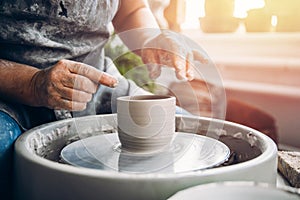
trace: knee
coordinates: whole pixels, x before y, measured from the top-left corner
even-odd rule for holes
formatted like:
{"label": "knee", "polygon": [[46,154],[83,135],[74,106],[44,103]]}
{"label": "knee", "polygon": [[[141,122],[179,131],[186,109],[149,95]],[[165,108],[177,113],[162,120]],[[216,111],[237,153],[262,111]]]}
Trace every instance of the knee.
{"label": "knee", "polygon": [[0,112],[0,155],[2,154],[10,148],[17,137],[21,134],[21,130],[15,120],[7,114],[1,111]]}
{"label": "knee", "polygon": [[10,198],[12,194],[12,182],[13,162],[13,144],[17,137],[21,134],[21,130],[15,120],[12,118],[7,114],[1,111],[0,112],[0,192],[1,196],[0,198],[4,196],[10,199]]}

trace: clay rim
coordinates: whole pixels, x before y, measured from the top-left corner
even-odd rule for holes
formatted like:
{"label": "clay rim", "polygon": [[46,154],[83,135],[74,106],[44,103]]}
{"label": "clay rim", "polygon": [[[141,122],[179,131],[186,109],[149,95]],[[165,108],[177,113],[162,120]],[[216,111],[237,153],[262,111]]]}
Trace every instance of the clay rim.
{"label": "clay rim", "polygon": [[[184,118],[190,118],[205,121],[212,121],[218,123],[222,123],[231,126],[237,127],[245,130],[250,131],[263,141],[262,150],[262,154],[255,158],[251,160],[240,163],[233,165],[196,171],[190,172],[186,172],[175,174],[159,174],[155,173],[143,174],[131,174],[119,172],[103,171],[95,169],[84,168],[80,168],[73,166],[60,163],[46,159],[32,152],[32,151],[25,141],[31,140],[30,134],[46,126],[50,126],[51,124],[62,125],[66,125],[75,121],[74,118],[62,120],[58,122],[53,122],[36,127],[22,134],[17,140],[15,144],[15,154],[21,154],[19,155],[31,162],[40,165],[41,167],[48,168],[52,170],[55,170],[69,174],[73,174],[77,176],[85,176],[113,180],[126,180],[130,179],[139,180],[146,180],[153,181],[153,179],[173,179],[175,180],[179,178],[192,178],[206,176],[217,176],[218,174],[231,173],[235,173],[240,170],[244,171],[252,167],[256,167],[258,163],[263,163],[268,162],[275,159],[277,164],[277,147],[275,143],[268,137],[262,133],[254,129],[235,123],[222,120],[203,117],[189,116]],[[88,118],[86,117],[80,117],[75,119],[77,120],[81,118]],[[182,117],[182,115],[175,115],[178,117]],[[107,114],[110,115],[117,115],[115,114]],[[88,116],[91,117],[96,117],[94,116]]]}

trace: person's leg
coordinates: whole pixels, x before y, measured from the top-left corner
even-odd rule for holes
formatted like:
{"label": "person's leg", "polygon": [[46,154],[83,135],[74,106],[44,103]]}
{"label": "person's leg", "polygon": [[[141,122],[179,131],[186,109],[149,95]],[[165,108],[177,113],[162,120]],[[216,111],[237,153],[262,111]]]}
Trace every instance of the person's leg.
{"label": "person's leg", "polygon": [[1,111],[0,112],[0,199],[11,199],[12,197],[12,180],[13,176],[12,175],[13,167],[12,162],[13,164],[13,146],[14,142],[19,135],[21,134],[21,130],[15,120],[12,118],[7,114]]}

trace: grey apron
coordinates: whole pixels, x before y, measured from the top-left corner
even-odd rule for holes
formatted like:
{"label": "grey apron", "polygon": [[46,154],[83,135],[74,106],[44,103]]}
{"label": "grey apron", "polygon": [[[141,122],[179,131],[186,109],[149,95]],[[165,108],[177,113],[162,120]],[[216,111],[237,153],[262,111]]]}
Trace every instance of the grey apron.
{"label": "grey apron", "polygon": [[[118,9],[119,2],[116,0],[2,0],[0,3],[0,59],[3,59],[29,65],[42,69],[51,66],[61,59],[68,59],[85,63],[93,66],[102,71],[108,72],[119,79],[119,86],[115,89],[108,88],[104,86],[100,86],[92,101],[88,105],[86,110],[82,112],[77,112],[75,116],[114,112],[115,97],[119,96],[130,95],[133,91],[137,94],[147,93],[139,88],[131,81],[127,80],[121,76],[116,68],[111,61],[105,58],[103,48],[107,40],[110,36],[109,25]],[[6,112],[15,119],[24,130],[29,129],[38,125],[56,120],[53,110],[45,108],[32,107],[7,101],[4,97],[0,97],[0,110]]]}

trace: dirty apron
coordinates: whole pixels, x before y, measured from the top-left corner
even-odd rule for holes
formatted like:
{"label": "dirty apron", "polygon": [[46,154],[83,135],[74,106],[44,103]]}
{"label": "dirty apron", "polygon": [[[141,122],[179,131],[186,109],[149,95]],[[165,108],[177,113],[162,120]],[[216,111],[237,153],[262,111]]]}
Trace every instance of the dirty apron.
{"label": "dirty apron", "polygon": [[[88,105],[86,110],[82,112],[76,112],[76,116],[115,112],[115,98],[119,96],[129,95],[133,93],[138,94],[146,93],[145,91],[137,87],[135,83],[126,79],[120,75],[117,69],[109,59],[105,57],[103,48],[110,36],[109,26],[118,9],[119,4],[118,0],[11,0],[2,0],[0,3],[0,59],[3,59],[33,66],[42,69],[53,65],[58,61],[62,59],[68,59],[85,63],[95,67],[100,70],[109,73],[119,79],[119,85],[115,90],[101,85],[91,101]],[[60,116],[55,115],[52,109],[37,107],[32,107],[7,101],[4,97],[0,97],[0,110],[5,112],[15,119],[24,130],[26,130],[38,125],[56,120],[57,118],[64,118],[64,113]]]}

